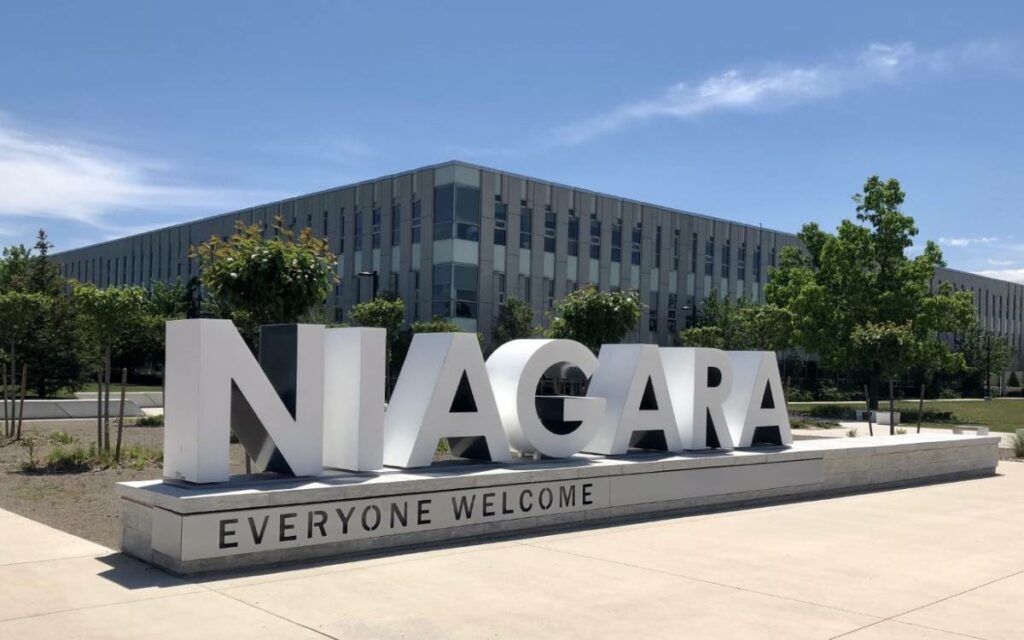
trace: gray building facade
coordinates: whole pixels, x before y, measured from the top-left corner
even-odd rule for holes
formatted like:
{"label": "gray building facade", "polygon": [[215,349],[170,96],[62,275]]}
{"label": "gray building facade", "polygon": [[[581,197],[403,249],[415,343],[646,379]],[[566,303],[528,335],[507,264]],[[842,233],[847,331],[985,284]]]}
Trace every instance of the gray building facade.
{"label": "gray building facade", "polygon": [[[555,300],[590,282],[604,290],[637,288],[646,312],[630,340],[670,345],[676,333],[691,323],[700,301],[711,294],[762,301],[764,285],[784,246],[800,246],[797,236],[459,162],[449,162],[228,213],[53,255],[68,277],[103,286],[185,281],[199,274],[196,261],[188,256],[189,247],[215,236],[230,236],[237,220],[270,226],[278,214],[295,231],[308,226],[338,253],[340,282],[327,300],[329,317],[341,322],[352,305],[372,297],[372,279],[365,274],[377,273],[380,289],[394,291],[406,302],[408,322],[441,316],[489,338],[501,304],[511,295],[529,302],[537,325],[547,326]],[[1018,368],[1024,368],[1024,286],[943,268],[935,279],[974,293],[980,319],[986,327],[1007,337],[1018,350]]]}

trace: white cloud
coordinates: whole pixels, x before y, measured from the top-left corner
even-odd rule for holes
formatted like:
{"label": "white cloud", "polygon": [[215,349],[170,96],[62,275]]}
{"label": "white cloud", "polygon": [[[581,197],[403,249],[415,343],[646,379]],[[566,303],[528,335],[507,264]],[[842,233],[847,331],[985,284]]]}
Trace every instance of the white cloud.
{"label": "white cloud", "polygon": [[831,62],[808,66],[769,66],[757,72],[748,72],[732,69],[708,78],[697,84],[677,83],[655,98],[624,105],[602,114],[556,130],[554,135],[560,144],[574,145],[622,128],[630,124],[658,118],[690,119],[712,111],[781,107],[827,98],[872,85],[904,79],[912,73],[941,73],[965,66],[987,63],[1006,58],[1005,46],[994,42],[979,42],[953,48],[919,52],[911,43],[869,45],[856,55],[841,57]]}
{"label": "white cloud", "polygon": [[110,219],[111,214],[129,211],[171,213],[184,210],[200,210],[212,213],[273,198],[275,193],[218,188],[186,184],[175,180],[170,165],[136,157],[117,149],[41,134],[17,125],[0,113],[0,216],[66,219],[113,231],[119,229]]}
{"label": "white cloud", "polygon": [[951,238],[939,237],[939,244],[941,245],[953,247],[965,247],[983,244],[991,244],[999,241],[1001,238],[993,237],[963,238],[959,237]]}
{"label": "white cloud", "polygon": [[976,272],[980,275],[1024,284],[1024,268],[1018,268],[1014,269],[981,270]]}

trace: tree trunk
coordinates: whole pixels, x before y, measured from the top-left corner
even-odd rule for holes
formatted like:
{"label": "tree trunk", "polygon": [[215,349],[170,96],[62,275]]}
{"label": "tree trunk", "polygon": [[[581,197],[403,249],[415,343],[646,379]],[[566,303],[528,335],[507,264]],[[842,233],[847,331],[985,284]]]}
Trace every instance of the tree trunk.
{"label": "tree trunk", "polygon": [[869,435],[873,436],[873,429],[871,415],[872,410],[871,405],[869,390],[869,386],[865,383],[864,390],[864,396],[867,409],[867,412],[866,412],[869,430]]}
{"label": "tree trunk", "polygon": [[882,380],[880,367],[874,366],[868,376],[869,402],[869,409],[873,410],[877,410],[879,406],[880,395]]}
{"label": "tree trunk", "polygon": [[102,408],[102,402],[103,396],[102,391],[103,373],[102,368],[98,370],[97,377],[97,443],[96,445],[97,453],[102,450],[103,441],[102,436],[102,419],[103,415]]}
{"label": "tree trunk", "polygon": [[120,460],[123,427],[124,423],[124,413],[126,392],[127,374],[127,368],[122,368],[120,396],[115,452],[114,457],[116,463]]}
{"label": "tree trunk", "polygon": [[9,420],[12,416],[10,411],[8,409],[8,393],[7,370],[6,366],[0,368],[0,377],[2,377],[3,413],[4,411],[4,436],[10,436]]}
{"label": "tree trunk", "polygon": [[24,415],[24,406],[27,384],[27,376],[28,368],[27,364],[23,364],[22,375],[20,404],[18,414],[18,420],[16,434],[16,440],[20,440],[21,438]]}
{"label": "tree trunk", "polygon": [[104,442],[103,447],[105,451],[110,451],[110,398],[111,376],[111,347],[108,345],[105,352],[105,396],[103,404],[104,418]]}
{"label": "tree trunk", "polygon": [[919,407],[918,419],[917,424],[917,433],[920,433],[923,416],[923,411],[925,390],[925,386],[923,383],[920,388]]}
{"label": "tree trunk", "polygon": [[894,394],[893,390],[894,384],[890,378],[889,385],[889,417],[890,421],[889,425],[890,429],[890,435],[895,435],[894,410]]}

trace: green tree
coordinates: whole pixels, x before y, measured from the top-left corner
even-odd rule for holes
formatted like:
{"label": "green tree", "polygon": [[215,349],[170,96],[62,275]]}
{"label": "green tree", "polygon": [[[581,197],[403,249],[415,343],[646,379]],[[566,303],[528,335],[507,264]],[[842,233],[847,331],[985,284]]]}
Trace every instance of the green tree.
{"label": "green tree", "polygon": [[854,372],[870,384],[872,404],[876,406],[881,382],[898,377],[914,367],[927,371],[958,368],[963,360],[945,346],[939,334],[962,332],[972,321],[974,310],[969,294],[954,292],[948,282],[933,289],[932,282],[936,269],[944,264],[940,248],[930,240],[914,259],[905,255],[918,232],[912,217],[900,211],[905,195],[896,179],[884,181],[873,175],[854,198],[859,223],[844,219],[833,234],[824,233],[815,223],[805,225],[799,235],[807,251],[789,246],[782,251],[779,268],[772,269],[766,289],[768,303],[784,311],[790,323],[787,329],[795,346],[818,355],[826,367]]}
{"label": "green tree", "polygon": [[619,343],[632,330],[637,326],[641,312],[638,291],[624,291],[602,292],[590,285],[571,293],[557,302],[554,311],[554,317],[547,332],[548,337],[570,339],[580,342],[596,353],[603,344]]}
{"label": "green tree", "polygon": [[392,292],[384,292],[379,294],[372,300],[354,305],[349,311],[349,322],[355,326],[384,328],[387,332],[386,341],[387,349],[386,360],[387,366],[386,377],[388,398],[392,387],[392,375],[399,370],[392,358],[395,352],[395,345],[401,340],[400,331],[405,315],[405,303]]}
{"label": "green tree", "polygon": [[146,291],[139,287],[113,287],[101,289],[91,284],[76,283],[73,288],[73,298],[98,349],[99,360],[102,368],[101,377],[103,383],[98,391],[106,398],[101,404],[103,429],[99,429],[97,434],[98,446],[106,450],[110,450],[109,423],[109,403],[112,372],[112,362],[115,357],[123,357],[129,352],[140,334],[152,334],[153,316]]}
{"label": "green tree", "polygon": [[695,325],[680,332],[679,336],[682,343],[689,347],[705,347],[732,350],[781,350],[787,348],[790,322],[785,310],[775,306],[754,304],[745,298],[738,300],[722,298],[714,291],[704,301]]}
{"label": "green tree", "polygon": [[964,367],[956,373],[955,379],[961,393],[966,396],[982,396],[987,390],[986,378],[990,372],[993,376],[994,387],[999,388],[995,382],[1003,371],[1007,369],[1013,361],[1015,352],[1011,344],[1001,335],[981,328],[974,324],[958,338],[957,349],[964,361]]}
{"label": "green tree", "polygon": [[49,259],[49,250],[53,248],[44,229],[40,229],[37,234],[37,239],[33,248],[35,252],[29,253],[28,276],[28,286],[30,291],[50,296],[58,296],[64,288],[65,282],[58,265]]}
{"label": "green tree", "polygon": [[261,225],[246,226],[238,220],[235,234],[225,240],[215,237],[191,249],[190,255],[199,259],[200,278],[214,304],[229,315],[252,343],[260,325],[297,322],[322,307],[330,290],[338,280],[336,273],[336,256],[330,250],[325,240],[314,236],[309,228],[304,228],[296,239],[292,231],[284,227],[282,218],[277,216],[270,239],[264,237]]}
{"label": "green tree", "polygon": [[507,342],[518,339],[530,338],[536,334],[536,330],[533,324],[533,312],[529,304],[516,297],[509,297],[501,307],[494,328],[492,338],[492,348],[496,348]]}
{"label": "green tree", "polygon": [[394,343],[390,360],[391,370],[396,376],[400,373],[414,336],[419,333],[447,333],[462,332],[461,328],[449,319],[436,317],[429,321],[420,321],[414,322],[399,332]]}

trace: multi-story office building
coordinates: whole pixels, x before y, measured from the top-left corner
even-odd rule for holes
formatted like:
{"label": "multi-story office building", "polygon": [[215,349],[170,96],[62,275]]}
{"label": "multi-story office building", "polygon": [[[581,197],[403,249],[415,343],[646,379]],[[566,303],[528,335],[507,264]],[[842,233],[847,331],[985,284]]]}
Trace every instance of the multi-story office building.
{"label": "multi-story office building", "polygon": [[[531,303],[537,325],[547,324],[554,301],[588,282],[605,289],[638,289],[646,312],[631,339],[666,344],[692,320],[701,301],[709,294],[761,300],[768,273],[785,246],[801,244],[794,235],[617,197],[458,162],[450,162],[216,216],[53,255],[69,277],[102,286],[183,280],[199,275],[195,259],[188,258],[189,247],[214,236],[230,236],[236,220],[270,226],[277,215],[296,231],[306,226],[325,238],[339,257],[340,283],[328,298],[328,313],[340,322],[353,304],[371,298],[374,280],[382,290],[395,291],[407,302],[408,321],[450,317],[463,328],[489,335],[501,305],[511,295]],[[984,326],[1009,337],[1024,360],[1024,286],[946,269],[935,278],[973,292]]]}

